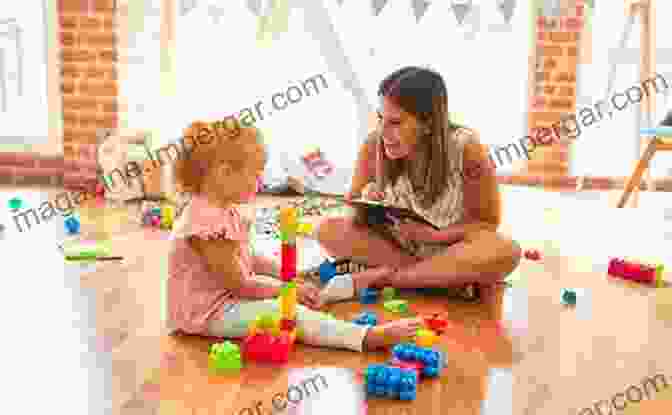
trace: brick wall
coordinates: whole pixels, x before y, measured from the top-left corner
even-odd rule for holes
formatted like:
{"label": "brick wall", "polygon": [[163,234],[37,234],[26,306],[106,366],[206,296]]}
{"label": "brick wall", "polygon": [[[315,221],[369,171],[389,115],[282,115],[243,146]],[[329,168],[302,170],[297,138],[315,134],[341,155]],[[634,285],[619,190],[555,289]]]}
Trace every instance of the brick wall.
{"label": "brick wall", "polygon": [[59,28],[61,55],[63,126],[63,140],[65,164],[64,183],[66,187],[80,187],[95,181],[95,162],[96,130],[102,128],[118,128],[118,93],[117,42],[115,0],[58,0]]}

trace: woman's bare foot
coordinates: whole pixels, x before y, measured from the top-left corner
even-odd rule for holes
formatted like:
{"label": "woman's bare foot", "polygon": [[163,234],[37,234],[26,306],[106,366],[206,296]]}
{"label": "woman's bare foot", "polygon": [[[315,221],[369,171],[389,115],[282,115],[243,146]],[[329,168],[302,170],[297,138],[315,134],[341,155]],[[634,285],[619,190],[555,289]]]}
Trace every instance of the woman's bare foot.
{"label": "woman's bare foot", "polygon": [[395,320],[379,326],[372,327],[367,333],[364,343],[365,349],[370,350],[392,346],[400,343],[412,341],[418,330],[424,326],[421,318],[408,318],[406,319]]}
{"label": "woman's bare foot", "polygon": [[355,292],[358,293],[363,289],[371,287],[380,287],[384,286],[387,279],[394,272],[393,268],[385,266],[371,268],[351,275],[354,283]]}

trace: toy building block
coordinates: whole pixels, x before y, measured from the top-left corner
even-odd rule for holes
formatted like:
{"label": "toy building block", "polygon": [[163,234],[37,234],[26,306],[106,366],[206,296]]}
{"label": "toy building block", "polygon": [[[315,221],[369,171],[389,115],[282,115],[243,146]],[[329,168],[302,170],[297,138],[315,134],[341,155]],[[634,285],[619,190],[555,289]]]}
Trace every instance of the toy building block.
{"label": "toy building block", "polygon": [[396,289],[392,287],[386,287],[382,289],[382,294],[384,301],[391,301],[395,299],[396,297]]}
{"label": "toy building block", "polygon": [[20,198],[16,197],[11,199],[10,199],[8,203],[9,209],[15,211],[21,209],[23,202]]}
{"label": "toy building block", "polygon": [[530,260],[537,261],[541,259],[541,254],[538,250],[534,249],[527,249],[529,250],[525,250],[524,255],[525,258]]}
{"label": "toy building block", "polygon": [[575,291],[570,289],[563,289],[561,292],[561,302],[565,305],[575,305],[576,303],[577,296]]}
{"label": "toy building block", "polygon": [[440,335],[446,330],[449,324],[448,320],[440,317],[438,313],[432,315],[423,319],[425,325],[428,329],[433,331]]}
{"label": "toy building block", "polygon": [[378,321],[376,314],[372,312],[363,312],[353,321],[355,324],[362,325],[374,326],[377,325]]}
{"label": "toy building block", "polygon": [[393,357],[397,360],[403,362],[418,362],[423,364],[421,375],[427,377],[438,377],[443,369],[444,357],[441,352],[427,348],[417,346],[411,343],[402,343],[395,346],[392,350]]}
{"label": "toy building block", "polygon": [[313,224],[309,223],[302,223],[298,225],[297,232],[300,235],[309,235],[313,232],[314,228]]}
{"label": "toy building block", "polygon": [[407,313],[408,311],[408,302],[405,300],[392,300],[384,303],[384,308],[388,311],[396,313]]}
{"label": "toy building block", "polygon": [[73,216],[69,216],[65,221],[64,225],[65,225],[66,230],[69,235],[75,235],[79,233],[80,231],[80,222]]}
{"label": "toy building block", "polygon": [[243,356],[246,361],[254,361],[266,363],[287,363],[289,359],[289,355],[294,341],[290,332],[281,332],[279,336],[275,336],[263,333],[259,333],[246,337],[243,341]]}
{"label": "toy building block", "polygon": [[208,360],[210,369],[215,372],[230,371],[239,371],[242,367],[241,354],[239,346],[229,341],[222,342],[211,345]]}
{"label": "toy building block", "polygon": [[416,400],[418,377],[414,371],[386,365],[374,364],[368,366],[364,375],[367,395],[409,401]]}
{"label": "toy building block", "polygon": [[378,300],[379,294],[379,290],[378,290],[371,288],[365,288],[360,291],[360,302],[363,304],[374,304]]}
{"label": "toy building block", "polygon": [[427,348],[432,347],[438,340],[438,335],[434,331],[426,329],[418,329],[415,339],[415,344],[420,347]]}
{"label": "toy building block", "polygon": [[168,205],[164,205],[161,209],[161,227],[164,229],[171,229],[173,225],[174,217],[174,211],[172,206]]}
{"label": "toy building block", "polygon": [[662,283],[662,274],[664,268],[662,264],[654,265],[646,264],[635,261],[618,258],[611,258],[608,267],[608,275],[626,280],[632,281],[645,284],[653,284],[658,285]]}

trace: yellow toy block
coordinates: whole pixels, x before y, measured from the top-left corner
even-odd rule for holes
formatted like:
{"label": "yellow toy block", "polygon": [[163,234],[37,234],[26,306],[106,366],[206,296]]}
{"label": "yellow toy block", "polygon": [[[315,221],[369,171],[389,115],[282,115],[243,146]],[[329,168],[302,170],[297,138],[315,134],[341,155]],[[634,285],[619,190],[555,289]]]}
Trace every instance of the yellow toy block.
{"label": "yellow toy block", "polygon": [[433,346],[438,340],[438,335],[433,331],[426,329],[418,329],[415,339],[416,346],[428,348]]}
{"label": "yellow toy block", "polygon": [[298,209],[291,207],[286,207],[280,210],[279,220],[280,230],[285,231],[292,229],[296,230],[298,227]]}
{"label": "yellow toy block", "polygon": [[313,231],[314,228],[312,223],[302,223],[298,225],[297,233],[301,235],[310,235]]}
{"label": "yellow toy block", "polygon": [[281,316],[286,319],[293,320],[295,319],[296,312],[297,298],[297,290],[296,286],[287,286],[285,292],[280,297],[280,302]]}

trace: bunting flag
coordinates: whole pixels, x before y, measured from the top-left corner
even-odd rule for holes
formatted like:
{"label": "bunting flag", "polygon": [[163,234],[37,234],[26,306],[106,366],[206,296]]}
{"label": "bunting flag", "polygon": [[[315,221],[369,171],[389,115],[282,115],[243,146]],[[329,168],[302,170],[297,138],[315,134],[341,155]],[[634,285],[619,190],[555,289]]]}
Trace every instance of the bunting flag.
{"label": "bunting flag", "polygon": [[343,5],[344,0],[337,0],[338,5],[341,6]]}
{"label": "bunting flag", "polygon": [[377,17],[380,13],[387,3],[388,0],[370,0],[372,1],[373,15]]}
{"label": "bunting flag", "polygon": [[473,5],[471,0],[451,0],[451,7],[455,15],[459,25],[461,25],[464,21],[466,16],[471,12]]}
{"label": "bunting flag", "polygon": [[420,20],[423,17],[427,10],[429,6],[428,2],[424,0],[412,0],[412,6],[416,20],[418,24]]}
{"label": "bunting flag", "polygon": [[[198,0],[180,0],[180,16],[185,16],[194,9],[198,6],[197,1]],[[144,3],[142,2],[129,2],[129,4],[136,3]]]}
{"label": "bunting flag", "polygon": [[502,14],[507,24],[510,23],[512,17],[516,6],[516,0],[498,0],[497,8]]}
{"label": "bunting flag", "polygon": [[261,17],[261,12],[262,0],[246,0],[246,5],[248,9],[251,12],[257,17]]}

